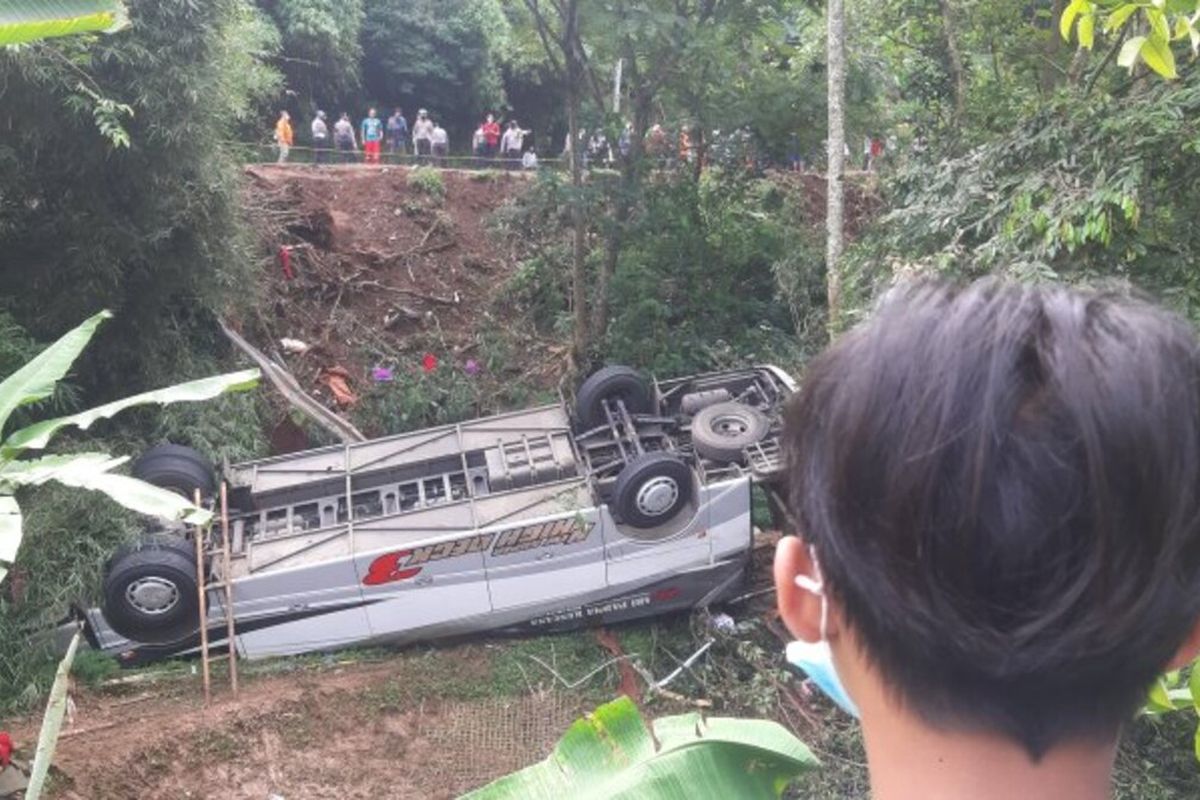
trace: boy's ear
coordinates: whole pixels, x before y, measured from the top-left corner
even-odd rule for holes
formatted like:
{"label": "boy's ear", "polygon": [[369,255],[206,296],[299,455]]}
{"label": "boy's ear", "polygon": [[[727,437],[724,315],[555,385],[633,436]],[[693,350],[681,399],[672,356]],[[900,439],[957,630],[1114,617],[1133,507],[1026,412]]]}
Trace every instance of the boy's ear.
{"label": "boy's ear", "polygon": [[818,642],[820,637],[821,598],[812,592],[798,587],[795,582],[796,575],[814,575],[815,571],[807,546],[800,537],[793,535],[782,536],[777,545],[773,568],[779,613],[786,627],[796,638],[809,642]]}
{"label": "boy's ear", "polygon": [[1200,654],[1200,619],[1197,619],[1188,635],[1177,650],[1175,655],[1167,666],[1167,672],[1179,669],[1195,661]]}

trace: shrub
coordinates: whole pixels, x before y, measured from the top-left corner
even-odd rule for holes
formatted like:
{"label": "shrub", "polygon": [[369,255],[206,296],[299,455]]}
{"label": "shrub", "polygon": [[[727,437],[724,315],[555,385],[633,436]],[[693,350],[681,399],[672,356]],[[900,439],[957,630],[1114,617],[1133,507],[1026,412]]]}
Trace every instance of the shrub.
{"label": "shrub", "polygon": [[409,171],[407,178],[408,187],[418,193],[426,195],[439,203],[444,199],[446,192],[442,175],[439,170],[429,167],[416,167]]}

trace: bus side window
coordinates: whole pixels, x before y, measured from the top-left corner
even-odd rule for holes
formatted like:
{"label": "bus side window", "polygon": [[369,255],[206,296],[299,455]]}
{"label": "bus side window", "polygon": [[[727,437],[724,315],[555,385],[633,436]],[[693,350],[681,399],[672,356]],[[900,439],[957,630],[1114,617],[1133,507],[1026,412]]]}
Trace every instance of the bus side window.
{"label": "bus side window", "polygon": [[293,527],[295,531],[302,531],[316,529],[322,527],[321,520],[321,516],[318,504],[314,502],[295,506],[292,511],[293,517]]}
{"label": "bus side window", "polygon": [[437,477],[424,480],[424,498],[426,506],[434,505],[446,501],[446,486],[442,477]]}
{"label": "bus side window", "polygon": [[355,519],[359,519],[380,516],[383,512],[383,506],[380,491],[368,491],[354,494],[351,498]]}
{"label": "bus side window", "polygon": [[384,514],[396,514],[398,509],[397,502],[397,495],[393,492],[388,492],[384,494]]}
{"label": "bus side window", "polygon": [[336,524],[337,520],[335,513],[335,507],[331,504],[327,504],[322,507],[321,514],[321,519],[322,527],[327,527]]}
{"label": "bus side window", "polygon": [[407,511],[417,506],[420,499],[420,494],[418,485],[415,481],[399,485],[400,507],[400,511]]}
{"label": "bus side window", "polygon": [[287,533],[289,528],[288,523],[288,508],[267,511],[263,532],[265,536]]}

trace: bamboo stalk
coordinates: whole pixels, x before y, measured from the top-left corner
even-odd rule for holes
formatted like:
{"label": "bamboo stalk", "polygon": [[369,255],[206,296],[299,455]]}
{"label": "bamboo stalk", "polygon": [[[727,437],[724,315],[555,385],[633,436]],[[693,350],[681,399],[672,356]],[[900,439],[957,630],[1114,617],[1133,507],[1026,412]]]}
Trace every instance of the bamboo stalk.
{"label": "bamboo stalk", "polygon": [[222,536],[223,564],[222,578],[224,589],[230,681],[233,694],[238,695],[237,656],[231,580],[231,561],[228,508],[227,485],[223,480],[220,486],[220,501]]}
{"label": "bamboo stalk", "polygon": [[[204,696],[206,707],[211,701],[211,690],[207,622],[207,584],[204,566],[203,529],[197,525],[194,531],[197,565],[197,577],[201,647],[201,654]],[[198,488],[194,494],[194,504],[200,507],[201,499],[201,494]]]}

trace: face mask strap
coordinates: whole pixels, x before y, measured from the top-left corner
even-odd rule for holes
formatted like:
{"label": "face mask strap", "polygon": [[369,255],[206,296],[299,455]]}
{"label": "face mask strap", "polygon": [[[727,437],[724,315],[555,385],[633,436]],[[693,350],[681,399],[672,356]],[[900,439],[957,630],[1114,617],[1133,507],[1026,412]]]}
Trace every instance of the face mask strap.
{"label": "face mask strap", "polygon": [[820,623],[820,641],[827,641],[828,604],[824,589],[824,583],[819,561],[814,548],[810,545],[808,549],[815,573],[815,577],[801,574],[794,577],[794,583],[803,590],[808,591],[819,597],[821,602]]}

